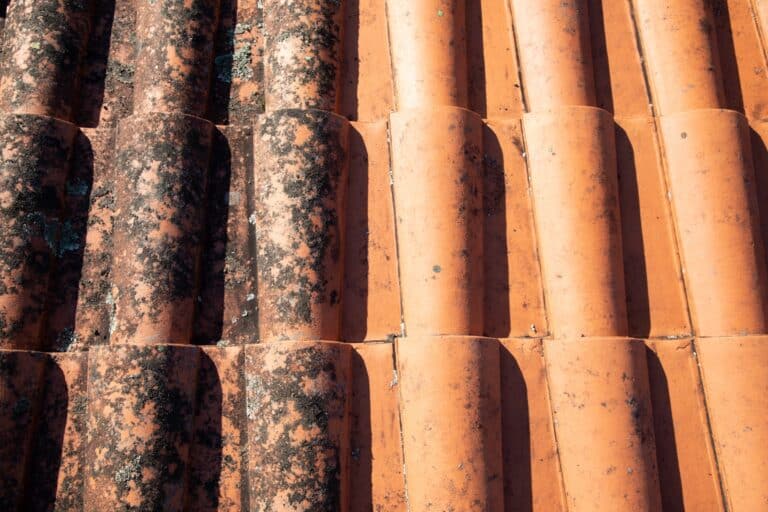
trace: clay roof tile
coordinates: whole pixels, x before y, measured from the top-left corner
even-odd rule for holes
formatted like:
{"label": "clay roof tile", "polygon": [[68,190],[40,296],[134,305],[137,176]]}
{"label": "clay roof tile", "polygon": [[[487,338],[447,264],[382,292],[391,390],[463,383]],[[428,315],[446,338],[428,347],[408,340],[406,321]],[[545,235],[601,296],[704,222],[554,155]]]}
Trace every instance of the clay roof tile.
{"label": "clay roof tile", "polygon": [[0,510],[329,511],[347,512],[677,510],[764,511],[768,497],[768,271],[768,115],[768,2],[757,0],[472,0],[104,0],[0,0]]}

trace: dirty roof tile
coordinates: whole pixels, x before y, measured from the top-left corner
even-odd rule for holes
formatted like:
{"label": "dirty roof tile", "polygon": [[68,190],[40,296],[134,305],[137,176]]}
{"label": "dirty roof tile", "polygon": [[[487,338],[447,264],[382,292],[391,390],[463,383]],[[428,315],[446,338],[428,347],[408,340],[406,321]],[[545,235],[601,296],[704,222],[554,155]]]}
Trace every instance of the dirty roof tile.
{"label": "dirty roof tile", "polygon": [[238,0],[0,0],[0,510],[98,510],[419,512],[424,511],[762,510],[766,502],[768,335],[768,117],[768,2],[761,0]]}

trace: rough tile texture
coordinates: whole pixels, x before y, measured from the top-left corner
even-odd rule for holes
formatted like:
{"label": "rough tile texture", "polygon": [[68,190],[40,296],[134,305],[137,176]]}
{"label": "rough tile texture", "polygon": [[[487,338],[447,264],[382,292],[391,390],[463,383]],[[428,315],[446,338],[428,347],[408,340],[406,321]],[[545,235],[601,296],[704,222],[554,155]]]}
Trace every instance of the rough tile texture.
{"label": "rough tile texture", "polygon": [[115,318],[116,326],[111,338],[113,343],[143,342],[148,343],[176,342],[189,343],[198,275],[198,263],[202,237],[206,178],[210,153],[212,124],[183,114],[155,114],[128,118],[120,124],[117,140],[118,151],[115,157],[115,167],[121,171],[114,176],[116,184],[116,212],[114,229],[113,292],[116,307]]}
{"label": "rough tile texture", "polygon": [[334,511],[346,508],[349,497],[349,406],[351,363],[351,347],[346,343],[286,342],[250,346],[245,349],[246,395],[246,415],[248,427],[249,489],[251,510],[269,510]]}
{"label": "rough tile texture", "polygon": [[686,510],[713,512],[765,510],[768,500],[768,425],[765,420],[768,365],[768,0],[0,0],[0,511],[337,511],[344,512]]}
{"label": "rough tile texture", "polygon": [[0,119],[0,137],[2,137],[0,187],[0,217],[2,224],[0,235],[0,346],[7,348],[38,348],[44,327],[47,291],[61,242],[66,240],[61,234],[61,218],[63,213],[64,187],[76,127],[53,118],[31,115],[8,115]]}
{"label": "rough tile texture", "polygon": [[254,135],[255,185],[253,222],[256,233],[260,335],[266,341],[285,339],[338,339],[340,335],[340,304],[342,288],[343,262],[344,205],[347,185],[348,135],[349,125],[343,118],[317,110],[297,110],[291,109],[266,114],[259,118]]}
{"label": "rough tile texture", "polygon": [[89,354],[87,427],[85,459],[84,505],[89,510],[104,506],[118,510],[155,510],[180,511],[184,509],[187,474],[192,441],[197,379],[200,359],[199,348],[165,345],[141,346],[129,345],[94,348]]}

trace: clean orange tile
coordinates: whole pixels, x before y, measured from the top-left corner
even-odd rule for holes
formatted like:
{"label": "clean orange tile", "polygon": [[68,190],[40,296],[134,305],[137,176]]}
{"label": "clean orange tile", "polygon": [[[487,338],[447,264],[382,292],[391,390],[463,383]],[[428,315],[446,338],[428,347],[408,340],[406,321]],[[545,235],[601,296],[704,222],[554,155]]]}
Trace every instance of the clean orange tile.
{"label": "clean orange tile", "polygon": [[694,332],[702,336],[720,336],[764,333],[768,327],[766,316],[767,301],[766,270],[759,225],[755,181],[747,122],[741,114],[724,110],[698,110],[662,117],[661,123],[670,197],[679,243]]}
{"label": "clean orange tile", "polygon": [[717,511],[723,510],[720,475],[714,453],[703,388],[693,343],[690,338],[676,340],[661,340],[647,341],[647,359],[656,446],[663,510],[684,510]]}
{"label": "clean orange tile", "polygon": [[484,335],[495,337],[546,336],[548,332],[538,251],[526,165],[520,120],[488,120],[483,133],[483,205],[484,221],[483,244],[484,284]]}
{"label": "clean orange tile", "polygon": [[396,347],[404,459],[405,487],[409,511],[419,512],[433,509],[474,511],[497,510],[503,509],[499,344],[496,339],[453,336],[414,336],[398,339]]}
{"label": "clean orange tile", "polygon": [[768,475],[768,422],[764,413],[768,396],[768,373],[765,368],[768,356],[765,336],[720,338],[696,338],[695,343],[701,366],[703,383],[716,451],[728,505],[731,510],[761,510],[768,501],[768,489],[764,484]]}
{"label": "clean orange tile", "polygon": [[528,170],[550,331],[556,338],[601,335],[627,335],[627,318],[621,240],[621,223],[616,168],[616,158],[613,120],[606,111],[591,107],[565,107],[542,113],[529,113],[522,119],[528,163]]}
{"label": "clean orange tile", "polygon": [[633,2],[636,23],[645,60],[647,73],[657,114],[663,115],[697,109],[722,107],[724,99],[716,34],[711,10],[706,0],[678,0],[674,2],[663,0],[637,0]]}
{"label": "clean orange tile", "polygon": [[520,511],[549,512],[565,511],[564,490],[556,440],[546,372],[542,339],[513,339],[500,339],[500,367],[504,480],[504,510],[510,512]]}
{"label": "clean orange tile", "polygon": [[511,0],[511,5],[526,105],[529,111],[544,110],[555,107],[580,105],[591,106],[596,105],[594,78],[591,55],[588,14],[585,0]]}
{"label": "clean orange tile", "polygon": [[467,85],[467,57],[466,2],[459,0],[425,0],[418,2],[407,0],[387,0],[387,14],[397,110],[403,111],[408,109],[441,106],[467,107],[468,96]]}
{"label": "clean orange tile", "polygon": [[362,512],[372,510],[379,512],[405,512],[407,508],[403,471],[403,459],[399,407],[399,388],[398,375],[394,363],[394,343],[374,342],[355,344],[352,356],[352,391],[350,409],[350,512]]}
{"label": "clean orange tile", "polygon": [[574,511],[606,509],[617,510],[661,510],[661,504],[645,348],[641,340],[618,338],[578,338],[545,340],[544,350],[554,421],[568,510]]}
{"label": "clean orange tile", "polygon": [[452,107],[423,110],[408,110],[392,114],[390,119],[392,174],[401,289],[405,327],[407,335],[466,334],[481,334],[483,329],[483,279],[482,252],[483,248],[482,181],[482,123],[476,113]]}
{"label": "clean orange tile", "polygon": [[374,123],[352,123],[349,138],[349,181],[344,256],[344,288],[342,294],[342,318],[341,337],[346,341],[381,340],[399,334],[401,318],[400,289],[393,208],[388,141],[388,125],[385,120]]}

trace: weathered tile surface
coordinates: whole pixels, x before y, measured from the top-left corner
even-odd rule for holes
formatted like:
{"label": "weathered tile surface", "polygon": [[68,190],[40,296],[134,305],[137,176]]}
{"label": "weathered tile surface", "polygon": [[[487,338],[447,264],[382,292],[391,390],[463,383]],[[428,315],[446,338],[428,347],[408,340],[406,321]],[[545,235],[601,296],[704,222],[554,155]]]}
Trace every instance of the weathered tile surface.
{"label": "weathered tile surface", "polygon": [[762,510],[766,505],[768,427],[764,415],[768,367],[768,0],[0,0],[0,510],[90,512],[106,510],[417,512],[441,511]]}

